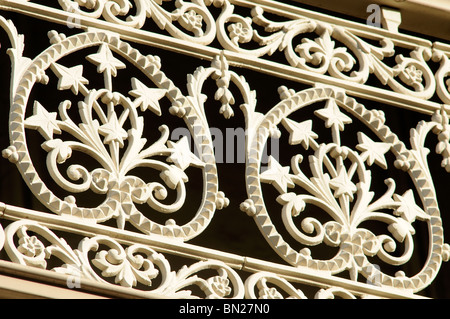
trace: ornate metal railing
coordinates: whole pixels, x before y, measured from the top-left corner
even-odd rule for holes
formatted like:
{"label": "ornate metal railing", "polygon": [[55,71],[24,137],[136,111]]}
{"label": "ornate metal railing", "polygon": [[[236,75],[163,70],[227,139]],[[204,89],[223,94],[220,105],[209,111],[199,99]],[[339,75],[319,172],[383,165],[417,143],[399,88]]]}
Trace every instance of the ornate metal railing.
{"label": "ornate metal railing", "polygon": [[[10,269],[11,263],[45,269],[45,276],[66,279],[69,288],[102,287],[104,294],[147,297],[266,298],[309,298],[418,297],[435,279],[450,250],[444,239],[444,228],[437,193],[428,158],[430,142],[446,171],[450,170],[449,126],[447,112],[449,108],[450,46],[333,17],[268,0],[116,1],[68,1],[44,5],[34,1],[0,0],[0,24],[11,44],[7,50],[11,63],[9,119],[9,145],[5,145],[2,156],[15,165],[42,209],[22,208],[4,201],[1,207],[0,247],[5,258],[2,269]],[[234,151],[242,153],[246,163],[240,181],[246,191],[242,198],[229,197],[220,187],[227,184],[232,164],[223,175],[218,157],[218,131],[213,130],[212,121],[220,113],[232,127],[243,124],[244,138]],[[219,209],[252,217],[255,227],[248,229],[247,255],[208,246],[220,228],[210,232]],[[36,35],[21,35],[21,28],[28,29],[36,20],[54,27],[47,30],[49,45],[32,56],[26,56],[27,40]],[[399,110],[417,120],[405,141],[405,128],[390,124],[390,114]],[[271,93],[279,96],[278,103],[257,99],[271,83],[260,83],[261,78],[272,77],[279,85]],[[256,241],[278,257],[265,259],[253,254],[251,241]],[[174,131],[181,128],[185,137],[175,140]],[[19,16],[30,22],[29,27],[14,20]],[[236,227],[231,216],[222,227]],[[180,71],[190,67],[188,75]]]}

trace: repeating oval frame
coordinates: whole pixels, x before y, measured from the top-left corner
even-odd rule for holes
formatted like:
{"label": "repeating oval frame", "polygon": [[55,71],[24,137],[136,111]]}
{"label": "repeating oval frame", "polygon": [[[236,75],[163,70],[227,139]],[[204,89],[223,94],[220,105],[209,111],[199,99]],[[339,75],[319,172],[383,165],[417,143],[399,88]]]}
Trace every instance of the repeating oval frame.
{"label": "repeating oval frame", "polygon": [[368,110],[354,99],[346,95],[343,91],[330,87],[317,87],[298,92],[280,102],[267,113],[257,129],[261,133],[250,142],[254,146],[249,153],[247,162],[246,179],[248,197],[254,204],[252,216],[260,231],[274,251],[287,262],[291,265],[297,267],[304,267],[330,275],[342,272],[349,261],[357,255],[362,258],[355,258],[361,273],[367,278],[373,275],[373,271],[376,267],[368,261],[363,252],[363,248],[356,244],[341,246],[339,252],[330,260],[317,260],[295,251],[277,230],[271,219],[270,214],[264,202],[260,178],[261,160],[266,142],[270,134],[270,129],[280,124],[281,120],[288,117],[292,113],[312,104],[330,99],[334,99],[338,106],[342,108],[360,121],[375,133],[382,142],[386,142],[392,145],[391,150],[397,158],[404,158],[411,164],[408,172],[424,204],[424,210],[431,217],[428,221],[429,243],[428,257],[422,269],[415,275],[411,277],[401,276],[392,276],[381,272],[377,273],[380,285],[410,290],[419,291],[431,283],[437,274],[443,260],[444,248],[443,227],[437,200],[430,178],[417,161],[414,160],[405,145],[384,123],[375,112]]}
{"label": "repeating oval frame", "polygon": [[56,61],[79,50],[104,44],[108,45],[111,50],[132,64],[143,74],[152,80],[158,87],[166,89],[168,98],[186,111],[183,118],[188,128],[196,137],[195,141],[201,141],[202,144],[200,150],[202,157],[208,159],[203,170],[203,191],[201,204],[194,217],[184,225],[161,225],[150,220],[141,213],[130,217],[130,221],[139,229],[146,234],[151,235],[155,234],[186,241],[198,235],[207,227],[215,212],[218,189],[218,182],[217,171],[210,132],[204,126],[202,116],[174,84],[148,57],[143,55],[127,43],[121,41],[118,35],[98,30],[88,30],[87,32],[61,38],[35,58],[17,81],[18,85],[12,100],[9,121],[10,143],[15,149],[17,155],[15,163],[28,186],[34,195],[51,211],[56,214],[79,218],[84,221],[102,222],[111,218],[115,207],[114,199],[108,198],[96,208],[86,208],[78,207],[59,198],[49,189],[39,175],[34,166],[27,147],[24,119],[30,93],[42,74]]}

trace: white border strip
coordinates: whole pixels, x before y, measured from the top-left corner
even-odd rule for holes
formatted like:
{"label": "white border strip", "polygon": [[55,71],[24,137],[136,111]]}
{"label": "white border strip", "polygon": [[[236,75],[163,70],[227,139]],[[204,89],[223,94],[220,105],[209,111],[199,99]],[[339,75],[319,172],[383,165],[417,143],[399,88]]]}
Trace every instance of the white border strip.
{"label": "white border strip", "polygon": [[[75,218],[70,218],[41,212],[0,203],[0,218],[16,221],[26,219],[33,220],[50,229],[68,232],[79,235],[86,236],[105,235],[110,236],[122,244],[129,245],[137,243],[149,246],[162,253],[166,253],[197,260],[205,260],[212,259],[221,261],[235,269],[253,273],[268,271],[284,277],[288,281],[300,283],[320,288],[341,287],[358,296],[367,295],[391,299],[414,299],[425,298],[407,290],[402,290],[390,287],[381,287],[373,286],[330,275],[320,274],[304,267],[294,267],[229,253],[186,243],[176,240],[171,240],[154,235],[146,235],[124,230],[117,229],[102,225],[87,224]],[[38,269],[0,260],[0,273],[20,270],[21,275],[26,276],[28,271],[31,278],[38,278],[51,281],[56,278],[61,282],[67,279],[66,275],[60,274],[47,270]],[[95,291],[99,289],[106,295],[113,293],[125,294],[129,290],[129,297],[136,296],[144,298],[163,298],[163,296],[153,295],[149,292],[132,289],[126,289],[122,287],[86,280],[81,283],[82,288]],[[45,275],[35,276],[36,271]]]}

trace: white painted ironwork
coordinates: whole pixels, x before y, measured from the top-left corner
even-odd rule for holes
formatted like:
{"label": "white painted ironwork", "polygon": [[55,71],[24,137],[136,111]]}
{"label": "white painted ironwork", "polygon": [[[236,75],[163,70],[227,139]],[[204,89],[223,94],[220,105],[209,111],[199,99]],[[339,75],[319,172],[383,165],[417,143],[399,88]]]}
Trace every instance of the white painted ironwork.
{"label": "white painted ironwork", "polygon": [[[114,285],[130,288],[129,296],[183,298],[308,298],[298,284],[315,287],[314,298],[414,297],[433,282],[442,264],[450,258],[450,247],[444,241],[444,228],[428,160],[427,137],[437,136],[436,153],[442,157],[442,167],[450,172],[449,109],[450,46],[401,34],[392,26],[386,31],[267,0],[117,1],[80,1],[60,0],[53,8],[29,1],[0,0],[0,12],[15,12],[68,27],[69,35],[48,29],[49,47],[34,57],[24,56],[27,38],[20,34],[14,22],[0,16],[0,25],[10,39],[11,76],[9,126],[10,144],[1,154],[16,166],[30,190],[49,212],[40,212],[3,204],[0,213],[7,226],[0,228],[0,245],[12,263],[44,269],[66,275],[70,289],[100,283],[106,292]],[[277,253],[285,264],[235,254],[188,243],[204,234],[218,210],[226,209],[232,201],[221,189],[213,136],[206,109],[207,98],[220,102],[219,112],[229,122],[241,110],[245,121],[245,177],[247,199],[237,206],[255,222],[269,249]],[[241,75],[240,70],[253,70],[310,87],[296,91],[283,85],[278,88],[279,102],[262,113],[258,105],[256,85]],[[209,66],[193,66],[184,84],[170,78],[164,71],[164,56],[146,55],[135,47],[144,45],[210,61]],[[409,144],[390,129],[383,111],[362,104],[367,100],[423,114],[428,118],[410,129]],[[429,246],[423,266],[415,274],[385,272],[378,263],[394,266],[407,266],[416,248],[414,238],[418,222],[427,226]],[[148,115],[181,119],[194,140],[194,151],[187,137],[172,141],[169,125],[158,126],[158,134],[149,136]],[[283,129],[295,154],[287,165],[275,153],[269,154],[267,168],[262,163],[269,139],[279,139]],[[403,191],[394,178],[385,178],[385,192],[375,194],[371,184],[379,177],[371,173],[374,169],[403,171],[413,186]],[[197,211],[186,212],[192,170],[204,179]],[[57,110],[34,98],[33,91],[40,84],[71,95],[72,99],[53,97]],[[46,173],[37,168],[30,150],[28,134],[39,134]],[[92,207],[84,207],[76,198],[90,191],[103,200]],[[329,258],[316,258],[309,247],[319,246],[336,252]],[[192,261],[173,271],[167,255],[188,258]],[[143,205],[167,217],[164,223],[140,211]],[[94,67],[102,79],[101,86],[95,86],[85,69]],[[136,172],[137,167],[157,172],[158,177],[151,181]],[[179,224],[169,216],[180,211],[193,217]],[[356,130],[357,145],[347,145],[344,132]],[[376,233],[365,225],[371,220],[384,225],[384,233]],[[67,242],[60,232],[83,237],[75,246]],[[276,193],[277,213],[264,192],[269,188]],[[204,92],[208,79],[217,85],[212,98]],[[313,209],[326,214],[326,221],[304,213]],[[90,49],[83,62],[69,58]],[[81,155],[95,161],[95,169],[76,157]],[[115,84],[119,80],[130,88],[125,92]],[[59,260],[60,266],[50,267],[47,260]],[[122,76],[122,71],[132,69],[133,77]],[[145,29],[154,23],[161,32]],[[245,281],[238,271],[251,272]],[[309,114],[299,120],[295,113]],[[207,269],[206,279],[199,275]],[[192,290],[196,285],[202,293]]]}

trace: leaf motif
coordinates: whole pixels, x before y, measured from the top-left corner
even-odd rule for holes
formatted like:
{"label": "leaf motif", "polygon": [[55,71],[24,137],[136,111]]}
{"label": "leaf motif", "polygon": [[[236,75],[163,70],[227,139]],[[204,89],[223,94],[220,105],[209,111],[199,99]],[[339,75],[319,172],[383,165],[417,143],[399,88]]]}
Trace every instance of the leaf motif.
{"label": "leaf motif", "polygon": [[338,198],[343,195],[345,195],[349,196],[350,200],[353,200],[353,195],[357,190],[357,188],[355,184],[351,181],[346,172],[345,169],[341,169],[337,177],[333,178],[330,182],[330,186],[335,190],[334,197]]}
{"label": "leaf motif", "polygon": [[57,63],[53,63],[52,68],[54,72],[59,78],[57,86],[58,90],[62,90],[71,89],[74,94],[77,95],[80,87],[84,84],[88,84],[90,82],[82,76],[83,70],[83,65],[79,65],[69,68],[66,67]]}
{"label": "leaf motif", "polygon": [[318,110],[314,112],[317,116],[325,120],[325,124],[327,128],[335,126],[341,131],[343,131],[345,124],[349,124],[352,123],[352,119],[340,111],[336,103],[333,99],[327,101],[325,108]]}
{"label": "leaf motif", "polygon": [[289,173],[290,168],[288,166],[282,167],[278,161],[272,156],[269,156],[268,169],[260,175],[261,181],[266,183],[273,184],[277,190],[281,193],[286,193],[287,188],[293,188],[295,185],[292,180]]}
{"label": "leaf motif", "polygon": [[393,196],[394,200],[400,204],[393,213],[397,216],[400,216],[406,221],[411,224],[417,217],[421,220],[426,220],[430,219],[430,216],[424,212],[422,208],[421,208],[416,204],[412,190],[407,190],[402,196],[395,194]]}
{"label": "leaf motif", "polygon": [[308,120],[300,123],[294,121],[287,118],[282,120],[282,123],[287,130],[288,130],[290,134],[289,143],[292,145],[302,144],[306,150],[310,147],[310,142],[319,137],[316,133],[312,131],[312,120]]}
{"label": "leaf motif", "polygon": [[42,136],[48,140],[53,139],[53,133],[60,134],[62,133],[57,120],[57,112],[48,112],[38,101],[34,101],[33,115],[29,117],[25,120],[25,126],[29,128],[38,130]]}
{"label": "leaf motif", "polygon": [[120,124],[115,111],[110,118],[108,122],[99,127],[98,130],[101,135],[105,136],[104,143],[109,144],[112,142],[117,142],[121,148],[124,146],[124,140],[128,138],[128,133],[123,129],[121,124]]}
{"label": "leaf motif", "polygon": [[113,76],[117,76],[117,69],[123,69],[127,66],[125,64],[113,56],[113,55],[107,44],[102,44],[98,52],[87,56],[86,59],[97,66],[97,72],[102,73],[106,71],[110,73]]}
{"label": "leaf motif", "polygon": [[184,136],[177,142],[167,141],[168,146],[172,153],[167,160],[173,163],[183,171],[191,165],[200,166],[204,166],[204,163],[193,153],[191,151],[189,142],[186,136]]}
{"label": "leaf motif", "polygon": [[165,170],[160,173],[160,176],[163,180],[171,189],[175,189],[179,183],[188,181],[188,177],[185,172],[176,166],[172,164],[169,168]]}
{"label": "leaf motif", "polygon": [[374,163],[375,163],[384,169],[387,169],[387,165],[386,160],[384,154],[388,152],[391,146],[389,143],[377,142],[373,141],[362,132],[358,132],[358,141],[361,143],[355,147],[359,150],[363,151],[361,157],[365,158],[370,167]]}
{"label": "leaf motif", "polygon": [[57,162],[60,164],[64,163],[66,160],[70,158],[72,154],[72,150],[70,146],[69,147],[66,143],[59,139],[54,139],[56,140],[51,140],[44,142],[41,146],[48,152],[55,150],[58,152],[57,158]]}
{"label": "leaf motif", "polygon": [[286,211],[290,211],[293,217],[296,217],[305,209],[306,205],[305,201],[304,201],[300,195],[296,195],[295,193],[289,192],[291,193],[286,193],[278,196],[276,200],[277,200],[277,202],[285,206]]}
{"label": "leaf motif", "polygon": [[150,110],[154,113],[159,116],[161,115],[161,109],[159,103],[160,99],[165,96],[167,90],[163,89],[153,88],[149,88],[136,78],[131,78],[133,91],[132,89],[129,94],[135,97],[134,105],[141,108],[141,111]]}
{"label": "leaf motif", "polygon": [[403,242],[406,237],[408,233],[414,234],[416,232],[415,231],[411,224],[406,221],[403,219],[398,219],[397,223],[393,223],[388,226],[388,230],[392,233],[395,239],[400,242]]}

